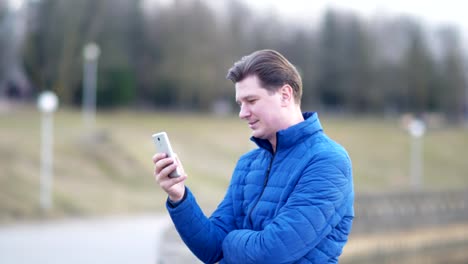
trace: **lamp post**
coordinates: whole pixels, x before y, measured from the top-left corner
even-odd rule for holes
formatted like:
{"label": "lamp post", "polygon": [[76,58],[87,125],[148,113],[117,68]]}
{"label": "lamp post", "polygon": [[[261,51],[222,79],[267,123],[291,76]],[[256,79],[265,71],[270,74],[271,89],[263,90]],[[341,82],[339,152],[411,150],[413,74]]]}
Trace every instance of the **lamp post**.
{"label": "lamp post", "polygon": [[82,112],[83,122],[86,130],[91,134],[94,130],[95,121],[96,103],[96,95],[97,73],[98,59],[100,54],[100,50],[99,46],[95,43],[89,43],[84,46],[83,52],[84,63],[83,74],[83,87],[82,108]]}
{"label": "lamp post", "polygon": [[418,119],[416,119],[411,121],[408,128],[410,134],[412,138],[411,147],[411,162],[410,160],[411,166],[410,173],[411,181],[411,185],[415,190],[419,190],[423,183],[423,149],[422,138],[425,133],[426,128],[424,122]]}
{"label": "lamp post", "polygon": [[38,98],[38,109],[42,112],[41,133],[41,162],[40,185],[40,205],[43,210],[50,210],[52,207],[52,197],[53,175],[53,112],[58,108],[58,98],[52,91],[45,91],[40,94]]}

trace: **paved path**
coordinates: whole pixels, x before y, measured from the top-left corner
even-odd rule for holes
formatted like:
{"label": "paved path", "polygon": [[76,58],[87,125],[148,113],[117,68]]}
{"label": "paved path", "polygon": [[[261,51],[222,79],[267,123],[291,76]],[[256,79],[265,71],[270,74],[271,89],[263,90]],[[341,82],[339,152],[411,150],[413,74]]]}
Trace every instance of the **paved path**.
{"label": "paved path", "polygon": [[92,220],[76,220],[0,227],[0,264],[24,264],[29,263],[46,264],[65,263],[69,264],[98,263],[104,264],[108,263],[117,264],[137,263],[142,264],[150,263],[155,264],[160,262],[161,239],[165,230],[169,227],[171,222],[167,215],[146,215],[146,216],[111,218]]}
{"label": "paved path", "polygon": [[159,264],[177,264],[181,263],[186,264],[204,264],[194,256],[183,242],[172,224],[165,232],[161,241],[165,241],[161,245],[160,249],[160,253]]}

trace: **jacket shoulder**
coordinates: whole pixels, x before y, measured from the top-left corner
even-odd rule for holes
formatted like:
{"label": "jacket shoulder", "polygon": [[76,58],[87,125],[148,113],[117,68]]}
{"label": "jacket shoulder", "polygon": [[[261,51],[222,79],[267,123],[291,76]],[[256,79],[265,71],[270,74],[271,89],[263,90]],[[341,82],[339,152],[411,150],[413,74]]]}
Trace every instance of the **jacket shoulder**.
{"label": "jacket shoulder", "polygon": [[265,150],[264,150],[260,148],[256,148],[240,156],[239,160],[238,161],[238,165],[246,163],[249,163],[257,158],[258,158],[258,156],[262,154]]}

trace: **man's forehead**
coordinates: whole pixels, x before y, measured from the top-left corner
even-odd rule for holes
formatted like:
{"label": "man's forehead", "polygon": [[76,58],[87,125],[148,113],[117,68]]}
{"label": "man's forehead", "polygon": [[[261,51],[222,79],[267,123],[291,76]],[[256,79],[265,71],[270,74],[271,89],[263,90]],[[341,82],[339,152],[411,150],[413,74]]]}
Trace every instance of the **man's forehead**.
{"label": "man's forehead", "polygon": [[239,100],[251,97],[260,96],[264,93],[266,92],[266,90],[262,88],[258,87],[248,86],[243,86],[237,87],[236,85],[236,92],[235,96],[236,100]]}

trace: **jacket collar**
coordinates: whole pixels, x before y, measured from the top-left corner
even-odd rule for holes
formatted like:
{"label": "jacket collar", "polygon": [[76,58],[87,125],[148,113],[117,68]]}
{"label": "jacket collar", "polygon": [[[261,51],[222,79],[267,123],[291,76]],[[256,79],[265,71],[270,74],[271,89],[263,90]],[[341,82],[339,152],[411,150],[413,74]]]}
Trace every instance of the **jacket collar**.
{"label": "jacket collar", "polygon": [[[276,134],[277,138],[277,151],[283,149],[288,148],[297,144],[307,137],[319,131],[323,130],[316,112],[303,112],[304,121],[290,127],[286,129],[278,131]],[[250,140],[256,143],[258,147],[265,149],[273,153],[273,149],[269,141],[265,139],[255,138],[257,137],[251,137]]]}

